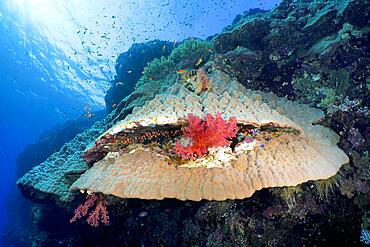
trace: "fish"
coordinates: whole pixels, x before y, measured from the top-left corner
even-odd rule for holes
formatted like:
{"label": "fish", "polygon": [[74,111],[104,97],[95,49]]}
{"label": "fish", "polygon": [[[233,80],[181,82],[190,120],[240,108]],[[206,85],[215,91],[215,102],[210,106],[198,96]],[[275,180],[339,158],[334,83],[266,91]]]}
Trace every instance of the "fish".
{"label": "fish", "polygon": [[131,74],[132,72],[132,70],[130,70],[126,73]]}
{"label": "fish", "polygon": [[203,59],[201,58],[200,57],[195,65],[198,66],[202,63]]}
{"label": "fish", "polygon": [[186,72],[187,71],[183,69],[179,69],[177,72],[177,73],[182,74]]}
{"label": "fish", "polygon": [[93,117],[96,115],[91,113],[92,112],[86,112],[88,113],[84,113],[84,118],[88,118]]}
{"label": "fish", "polygon": [[138,216],[139,217],[144,217],[148,215],[149,214],[145,211],[141,212]]}

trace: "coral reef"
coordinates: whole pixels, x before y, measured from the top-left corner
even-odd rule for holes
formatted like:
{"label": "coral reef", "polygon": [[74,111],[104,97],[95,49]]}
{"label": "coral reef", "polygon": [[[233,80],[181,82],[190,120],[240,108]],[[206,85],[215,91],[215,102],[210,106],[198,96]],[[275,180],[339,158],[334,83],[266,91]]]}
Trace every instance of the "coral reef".
{"label": "coral reef", "polygon": [[204,41],[192,38],[186,40],[182,43],[171,53],[170,58],[172,60],[176,63],[179,68],[198,68],[202,65],[206,63],[209,59],[213,52],[213,47],[209,41]]}
{"label": "coral reef", "polygon": [[[361,240],[366,241],[366,227],[362,218],[370,208],[369,130],[369,34],[368,21],[370,14],[370,2],[361,0],[305,1],[285,0],[271,12],[254,11],[237,17],[233,23],[220,34],[203,41],[191,39],[177,51],[158,56],[157,65],[170,62],[174,69],[159,78],[142,77],[132,93],[122,100],[104,120],[74,139],[53,156],[19,180],[19,185],[26,196],[36,201],[56,201],[36,209],[35,233],[31,239],[35,244],[48,246],[63,245],[116,246],[322,246],[332,245],[361,246]],[[316,117],[312,117],[303,131],[331,128],[337,133],[334,139],[349,158],[349,164],[337,167],[327,178],[335,174],[329,181],[298,181],[293,188],[260,188],[251,196],[240,200],[185,202],[171,199],[155,200],[123,199],[109,195],[110,225],[99,228],[91,228],[85,223],[69,225],[69,217],[82,199],[77,186],[71,195],[69,189],[79,178],[81,183],[89,182],[85,189],[101,191],[99,182],[88,180],[88,175],[103,174],[108,178],[104,182],[113,186],[106,192],[121,191],[124,198],[138,197],[135,193],[157,195],[157,190],[150,190],[156,181],[167,181],[153,164],[137,159],[138,154],[150,156],[149,160],[160,159],[162,150],[172,150],[166,140],[178,138],[180,133],[153,134],[179,122],[176,113],[181,110],[183,118],[189,113],[202,117],[207,113],[222,112],[224,120],[240,114],[240,108],[233,107],[239,87],[235,88],[220,98],[208,96],[216,93],[220,86],[210,73],[215,68],[242,83],[245,88],[264,91],[255,94],[246,104],[253,110],[255,106],[269,108],[283,116],[290,108],[281,106],[281,102],[289,102],[276,96],[287,97],[320,109],[313,109],[305,105],[291,116],[279,119],[279,123],[285,122],[292,129],[276,129],[267,136],[265,130],[245,133],[246,143],[262,136],[271,143],[289,136],[293,139],[275,143],[280,152],[294,149],[283,145],[294,142],[302,129],[302,123],[296,120],[310,115],[307,109],[311,109]],[[125,183],[141,183],[140,178],[127,176],[136,173],[145,174],[145,191],[128,190]],[[96,165],[91,167],[80,157],[85,151],[95,147],[100,150],[108,149],[101,155],[86,158]],[[328,133],[323,132],[324,139],[309,139],[323,145],[327,144]],[[176,173],[178,169],[164,160],[163,167]],[[127,156],[125,161],[116,158],[122,147]],[[138,168],[130,170],[128,157],[132,157]],[[175,180],[165,185],[167,192],[176,187]],[[207,82],[197,90],[197,77]],[[229,112],[223,108],[225,101],[232,102]],[[158,122],[164,122],[163,129],[151,129],[153,125],[158,126]],[[95,141],[103,136],[108,138],[99,145]],[[188,111],[185,102],[192,102],[192,111]],[[265,120],[272,116],[268,114],[258,119]],[[120,179],[108,180],[109,176],[116,176]],[[199,99],[210,99],[204,105]],[[261,150],[269,150],[266,142]],[[183,102],[175,95],[184,95]],[[203,75],[195,76],[201,70],[205,71]],[[268,153],[267,157],[274,158],[274,153]],[[149,174],[157,174],[155,181]],[[316,155],[311,155],[305,159],[310,160]],[[175,96],[163,98],[163,94]],[[114,139],[107,135],[108,129]],[[122,137],[124,144],[117,142]],[[124,180],[120,173],[127,175]],[[294,115],[297,119],[289,121]],[[219,107],[210,106],[219,103]],[[119,170],[109,170],[115,167]]]}
{"label": "coral reef", "polygon": [[[92,147],[86,151],[85,162],[94,165],[78,178],[70,188],[71,192],[85,191],[106,194],[121,198],[159,199],[168,198],[198,201],[202,199],[213,200],[242,199],[251,196],[254,192],[264,188],[296,185],[311,180],[327,179],[335,174],[343,164],[348,163],[348,158],[336,145],[338,137],[333,131],[318,125],[312,126],[313,122],[317,122],[324,116],[321,111],[272,95],[245,89],[241,84],[224,73],[212,67],[210,61],[208,78],[214,82],[212,88],[200,94],[193,92],[185,87],[180,80],[145,105],[134,109],[132,113],[101,135]],[[178,129],[185,124],[185,136],[179,136]],[[194,113],[205,118],[202,119],[188,113]],[[160,135],[161,140],[152,140]],[[183,160],[178,160],[178,155],[182,156]],[[153,134],[162,132],[171,134]]]}
{"label": "coral reef", "polygon": [[[157,81],[162,79],[173,72],[178,68],[186,69],[199,67],[207,62],[213,52],[211,42],[195,39],[188,39],[176,46],[176,42],[162,41],[157,40],[139,44],[134,44],[127,52],[120,54],[117,60],[117,64],[115,68],[117,74],[111,84],[105,98],[107,111],[110,112],[127,96],[132,98],[136,94],[140,94],[140,90],[136,89],[142,87],[147,81]],[[134,91],[134,95],[130,94]]]}
{"label": "coral reef", "polygon": [[106,107],[108,113],[112,111],[121,101],[133,91],[136,84],[142,75],[143,70],[147,65],[147,63],[155,59],[159,59],[163,56],[168,56],[171,52],[174,47],[173,42],[155,40],[146,43],[134,44],[127,52],[120,54],[117,59],[115,68],[117,74],[111,82],[111,86],[107,92],[105,97]]}
{"label": "coral reef", "polygon": [[157,58],[152,61],[144,68],[142,77],[141,81],[139,80],[138,84],[140,85],[140,82],[143,81],[153,80],[157,80],[162,79],[175,70],[175,64],[173,61],[162,56],[159,60]]}
{"label": "coral reef", "polygon": [[326,111],[330,107],[329,102],[340,104],[346,94],[351,99],[362,99],[368,105],[369,92],[366,88],[366,79],[370,76],[366,68],[369,63],[369,49],[365,42],[369,37],[368,18],[370,10],[366,4],[360,1],[341,1],[337,0],[329,3],[325,1],[314,2],[310,1],[285,1],[272,12],[249,14],[237,18],[231,26],[225,28],[224,32],[213,38],[213,44],[217,52],[223,54],[217,54],[215,60],[221,69],[234,76],[248,88],[272,91],[279,95],[297,99],[320,106]]}
{"label": "coral reef", "polygon": [[361,234],[360,238],[361,242],[365,243],[366,244],[370,244],[370,210],[363,216],[363,220]]}

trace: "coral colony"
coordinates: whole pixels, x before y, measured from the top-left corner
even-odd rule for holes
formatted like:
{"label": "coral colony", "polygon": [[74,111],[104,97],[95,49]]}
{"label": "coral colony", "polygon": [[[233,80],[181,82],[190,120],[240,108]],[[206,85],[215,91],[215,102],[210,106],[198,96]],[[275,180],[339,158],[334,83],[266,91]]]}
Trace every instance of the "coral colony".
{"label": "coral colony", "polygon": [[[337,134],[319,124],[312,127],[312,123],[323,117],[323,113],[315,108],[246,89],[237,81],[215,67],[203,70],[207,80],[212,82],[198,90],[194,90],[179,80],[162,93],[156,95],[151,101],[140,107],[135,108],[129,116],[113,125],[95,140],[95,145],[88,148],[83,156],[87,164],[91,165],[69,188],[70,192],[84,191],[122,198],[157,199],[172,198],[183,200],[199,201],[203,199],[211,200],[242,199],[252,196],[254,192],[264,188],[295,185],[312,180],[325,179],[334,175],[342,165],[348,161],[348,157],[337,147]],[[284,175],[288,168],[295,176]],[[217,110],[215,115],[209,114]],[[304,115],[298,114],[304,110]],[[229,116],[228,120],[222,117]]]}
{"label": "coral colony", "polygon": [[[236,118],[223,119],[221,113],[217,113],[215,117],[208,113],[203,119],[192,114],[188,114],[186,119],[187,125],[183,131],[183,138],[189,138],[190,143],[184,147],[179,140],[176,144],[174,150],[175,154],[180,155],[184,160],[189,159],[194,160],[201,157],[207,153],[209,148],[224,146],[230,144],[230,139],[235,137],[238,131],[238,128]],[[70,221],[72,223],[80,219],[88,214],[88,210],[96,203],[96,207],[89,215],[87,219],[88,224],[95,227],[99,226],[99,222],[101,222],[105,225],[109,224],[108,212],[106,208],[106,202],[103,195],[93,193],[88,196],[86,202],[78,206],[73,217]],[[139,143],[143,143],[148,140],[163,136],[163,133],[157,132],[151,132],[141,135],[135,139],[125,139],[120,141],[120,144],[125,145],[131,144],[135,141]],[[165,136],[170,136],[166,130],[165,132]]]}

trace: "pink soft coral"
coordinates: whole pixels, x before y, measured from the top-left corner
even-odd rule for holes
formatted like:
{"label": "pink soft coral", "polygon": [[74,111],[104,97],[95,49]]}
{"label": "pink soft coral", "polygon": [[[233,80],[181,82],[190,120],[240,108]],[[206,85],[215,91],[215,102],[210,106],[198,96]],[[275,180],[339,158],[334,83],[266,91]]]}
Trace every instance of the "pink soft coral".
{"label": "pink soft coral", "polygon": [[91,194],[93,195],[88,196],[86,202],[83,204],[79,205],[75,211],[75,215],[73,217],[70,221],[70,223],[72,223],[81,218],[87,215],[88,211],[95,203],[96,201],[96,206],[94,210],[90,213],[87,219],[88,224],[95,227],[99,226],[99,222],[101,221],[105,225],[109,224],[109,219],[108,212],[106,209],[106,203],[104,199],[101,195]]}
{"label": "pink soft coral", "polygon": [[232,138],[236,136],[238,130],[236,118],[229,118],[229,120],[225,121],[219,112],[214,118],[211,114],[207,114],[204,119],[197,117],[192,114],[188,114],[187,118],[188,126],[184,127],[183,136],[184,137],[191,139],[191,143],[186,146],[185,147],[178,142],[175,147],[174,152],[179,155],[184,159],[188,159],[189,158],[194,159],[202,156],[207,153],[208,148],[213,147],[217,147],[224,146],[229,144],[228,138]]}

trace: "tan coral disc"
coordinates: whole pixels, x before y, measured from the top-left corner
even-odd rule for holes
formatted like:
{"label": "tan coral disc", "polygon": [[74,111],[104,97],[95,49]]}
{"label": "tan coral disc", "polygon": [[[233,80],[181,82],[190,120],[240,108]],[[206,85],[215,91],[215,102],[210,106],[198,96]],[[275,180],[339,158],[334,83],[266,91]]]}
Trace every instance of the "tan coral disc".
{"label": "tan coral disc", "polygon": [[[216,69],[211,75],[212,87],[199,95],[186,89],[183,85],[176,84],[165,93],[157,96],[145,106],[134,109],[133,113],[106,132],[87,153],[93,157],[103,148],[108,154],[82,175],[71,187],[70,191],[85,190],[113,195],[122,198],[158,199],[169,198],[198,201],[202,199],[213,200],[242,199],[251,196],[254,192],[263,188],[286,186],[294,186],[310,180],[326,179],[336,174],[341,166],[349,161],[344,152],[337,147],[338,137],[333,131],[322,126],[313,124],[324,116],[320,110],[283,99],[271,94],[248,90],[239,83]],[[178,125],[189,112],[202,117],[208,113],[215,114],[220,111],[224,118],[235,117],[240,124],[262,127],[268,125],[295,130],[285,132],[273,138],[258,140],[250,150],[228,154],[230,159],[226,159],[221,162],[211,160],[205,165],[175,167],[168,164],[169,157],[159,150],[152,147],[141,146],[131,152],[110,149],[109,144],[113,138],[121,138],[121,132],[134,133],[146,126]]]}
{"label": "tan coral disc", "polygon": [[[72,185],[71,190],[88,190],[94,192],[98,192],[123,198],[158,199],[172,198],[198,201],[202,199],[213,200],[242,199],[251,196],[254,192],[263,188],[283,186],[293,186],[310,180],[325,179],[334,175],[340,167],[339,163],[346,161],[346,155],[333,156],[330,161],[324,156],[326,152],[335,152],[332,147],[323,145],[311,147],[303,137],[298,138],[287,134],[276,139],[266,142],[264,148],[257,146],[252,154],[240,154],[237,159],[228,166],[222,168],[216,167],[212,168],[198,167],[193,168],[185,167],[175,167],[168,164],[163,157],[151,150],[140,148],[133,153],[109,153],[105,158],[98,162],[84,174]],[[326,168],[321,170],[319,165]]]}

